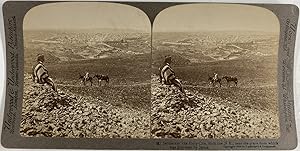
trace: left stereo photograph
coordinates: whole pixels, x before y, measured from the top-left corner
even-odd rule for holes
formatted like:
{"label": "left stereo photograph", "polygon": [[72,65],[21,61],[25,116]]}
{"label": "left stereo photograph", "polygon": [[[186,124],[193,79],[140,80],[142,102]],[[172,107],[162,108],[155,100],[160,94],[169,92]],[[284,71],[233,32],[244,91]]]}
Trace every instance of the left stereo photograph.
{"label": "left stereo photograph", "polygon": [[28,11],[24,18],[23,26],[24,34],[24,88],[20,132],[21,136],[30,137],[56,137],[79,138],[150,138],[150,89],[151,41],[150,37],[151,27],[150,21],[144,12],[134,7],[127,5],[103,2],[99,3],[71,2],[73,3],[57,3],[45,4],[34,7]]}

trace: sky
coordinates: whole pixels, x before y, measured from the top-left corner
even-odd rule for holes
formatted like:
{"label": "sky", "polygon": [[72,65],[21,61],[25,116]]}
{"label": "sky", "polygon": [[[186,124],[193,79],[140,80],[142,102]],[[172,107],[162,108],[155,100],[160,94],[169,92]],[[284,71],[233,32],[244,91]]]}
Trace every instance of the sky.
{"label": "sky", "polygon": [[[170,7],[159,13],[154,22],[153,32],[179,32],[183,31],[187,32],[204,31],[254,31],[275,32],[279,32],[279,23],[277,17],[270,11],[260,7],[247,5],[233,4],[187,4]],[[44,30],[55,29],[62,30],[67,29],[71,30],[82,29],[99,29],[104,28],[127,29],[143,31],[150,31],[150,21],[144,12],[134,7],[121,4],[101,2],[60,2],[40,5],[33,8],[25,15],[23,26],[25,30]]]}
{"label": "sky", "polygon": [[31,30],[56,29],[61,30],[68,29],[72,30],[81,29],[94,29],[105,28],[128,29],[144,31],[150,31],[150,23],[148,17],[140,10],[134,7],[126,5],[112,3],[98,2],[61,2],[59,3],[53,3],[40,5],[33,8],[25,15],[23,27],[26,30]]}
{"label": "sky", "polygon": [[270,11],[264,8],[259,7],[255,6],[235,4],[189,4],[185,5],[182,5],[170,7],[162,11],[156,18],[154,22],[154,26],[153,31],[159,32],[182,31],[254,31],[275,32],[279,32],[279,22],[276,16]]}

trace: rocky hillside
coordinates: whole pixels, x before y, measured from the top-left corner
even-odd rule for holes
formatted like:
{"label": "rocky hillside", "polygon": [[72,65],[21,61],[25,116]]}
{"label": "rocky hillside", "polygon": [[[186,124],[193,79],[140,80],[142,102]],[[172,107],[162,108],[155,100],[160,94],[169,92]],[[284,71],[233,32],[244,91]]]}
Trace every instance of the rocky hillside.
{"label": "rocky hillside", "polygon": [[279,138],[279,124],[278,117],[274,114],[270,112],[246,108],[242,107],[237,104],[231,103],[229,101],[221,100],[217,98],[201,95],[201,92],[189,90],[185,90],[186,95],[180,93],[178,89],[172,86],[168,91],[167,87],[159,83],[157,76],[152,76],[152,97],[151,126],[151,136],[155,138],[199,138],[204,139],[211,138],[215,138],[219,139],[224,138]]}
{"label": "rocky hillside", "polygon": [[24,85],[23,105],[21,127],[20,132],[22,136],[30,136],[62,137],[77,138],[83,137],[90,138],[150,138],[149,128],[150,130],[150,115],[144,111],[140,110],[135,110],[127,108],[123,108],[112,106],[108,100],[102,100],[90,97],[84,97],[71,93],[66,90],[58,90],[58,93],[53,92],[50,87],[32,83],[31,79],[25,76]]}
{"label": "rocky hillside", "polygon": [[169,88],[159,83],[158,77],[152,75],[151,98],[151,113],[144,110],[134,109],[126,107],[114,106],[108,100],[92,97],[85,97],[72,93],[66,89],[58,90],[58,93],[53,92],[50,87],[32,83],[31,79],[26,74],[24,82],[24,88],[23,105],[21,127],[20,132],[22,136],[33,137],[39,136],[46,137],[61,137],[78,138],[82,137],[89,138],[198,138],[202,139],[215,138],[219,139],[224,138],[279,138],[279,123],[278,118],[275,114],[268,111],[242,107],[236,103],[209,96],[204,96],[198,91],[186,89],[186,95],[180,93],[178,89],[174,87]]}

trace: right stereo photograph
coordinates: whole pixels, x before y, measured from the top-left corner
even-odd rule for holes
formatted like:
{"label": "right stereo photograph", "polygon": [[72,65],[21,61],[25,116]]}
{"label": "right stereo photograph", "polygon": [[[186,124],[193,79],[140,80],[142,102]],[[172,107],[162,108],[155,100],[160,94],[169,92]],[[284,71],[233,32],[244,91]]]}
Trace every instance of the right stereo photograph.
{"label": "right stereo photograph", "polygon": [[154,20],[152,36],[152,64],[151,87],[151,138],[186,138],[209,139],[279,139],[280,133],[278,106],[277,67],[280,25],[276,16],[269,10],[257,6],[234,4],[188,4],[170,7],[160,12]]}

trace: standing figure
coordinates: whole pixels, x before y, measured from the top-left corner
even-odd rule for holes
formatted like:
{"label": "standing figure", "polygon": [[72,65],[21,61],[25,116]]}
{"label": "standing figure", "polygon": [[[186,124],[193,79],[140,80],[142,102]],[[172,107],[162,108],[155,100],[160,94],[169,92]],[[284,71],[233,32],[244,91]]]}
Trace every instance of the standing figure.
{"label": "standing figure", "polygon": [[214,81],[217,81],[218,78],[219,80],[218,75],[217,73],[214,73]]}
{"label": "standing figure", "polygon": [[45,64],[43,64],[45,60],[44,55],[39,55],[37,58],[37,64],[36,66],[32,68],[32,76],[33,82],[36,82],[40,84],[47,84],[51,86],[53,90],[57,92],[56,86],[55,85],[53,81],[49,76],[48,71],[44,65]]}
{"label": "standing figure", "polygon": [[85,76],[83,77],[84,79],[85,82],[89,77],[89,72],[86,72]]}
{"label": "standing figure", "polygon": [[87,81],[90,81],[92,87],[93,81],[93,77],[90,77],[89,72],[85,72],[87,73],[83,76],[81,75],[79,75],[79,79],[81,79],[85,87]]}
{"label": "standing figure", "polygon": [[210,83],[211,85],[212,83],[213,88],[217,82],[218,83],[219,83],[220,88],[222,85],[221,81],[223,80],[219,78],[217,73],[214,73],[214,76],[212,77],[209,76],[208,80]]}

